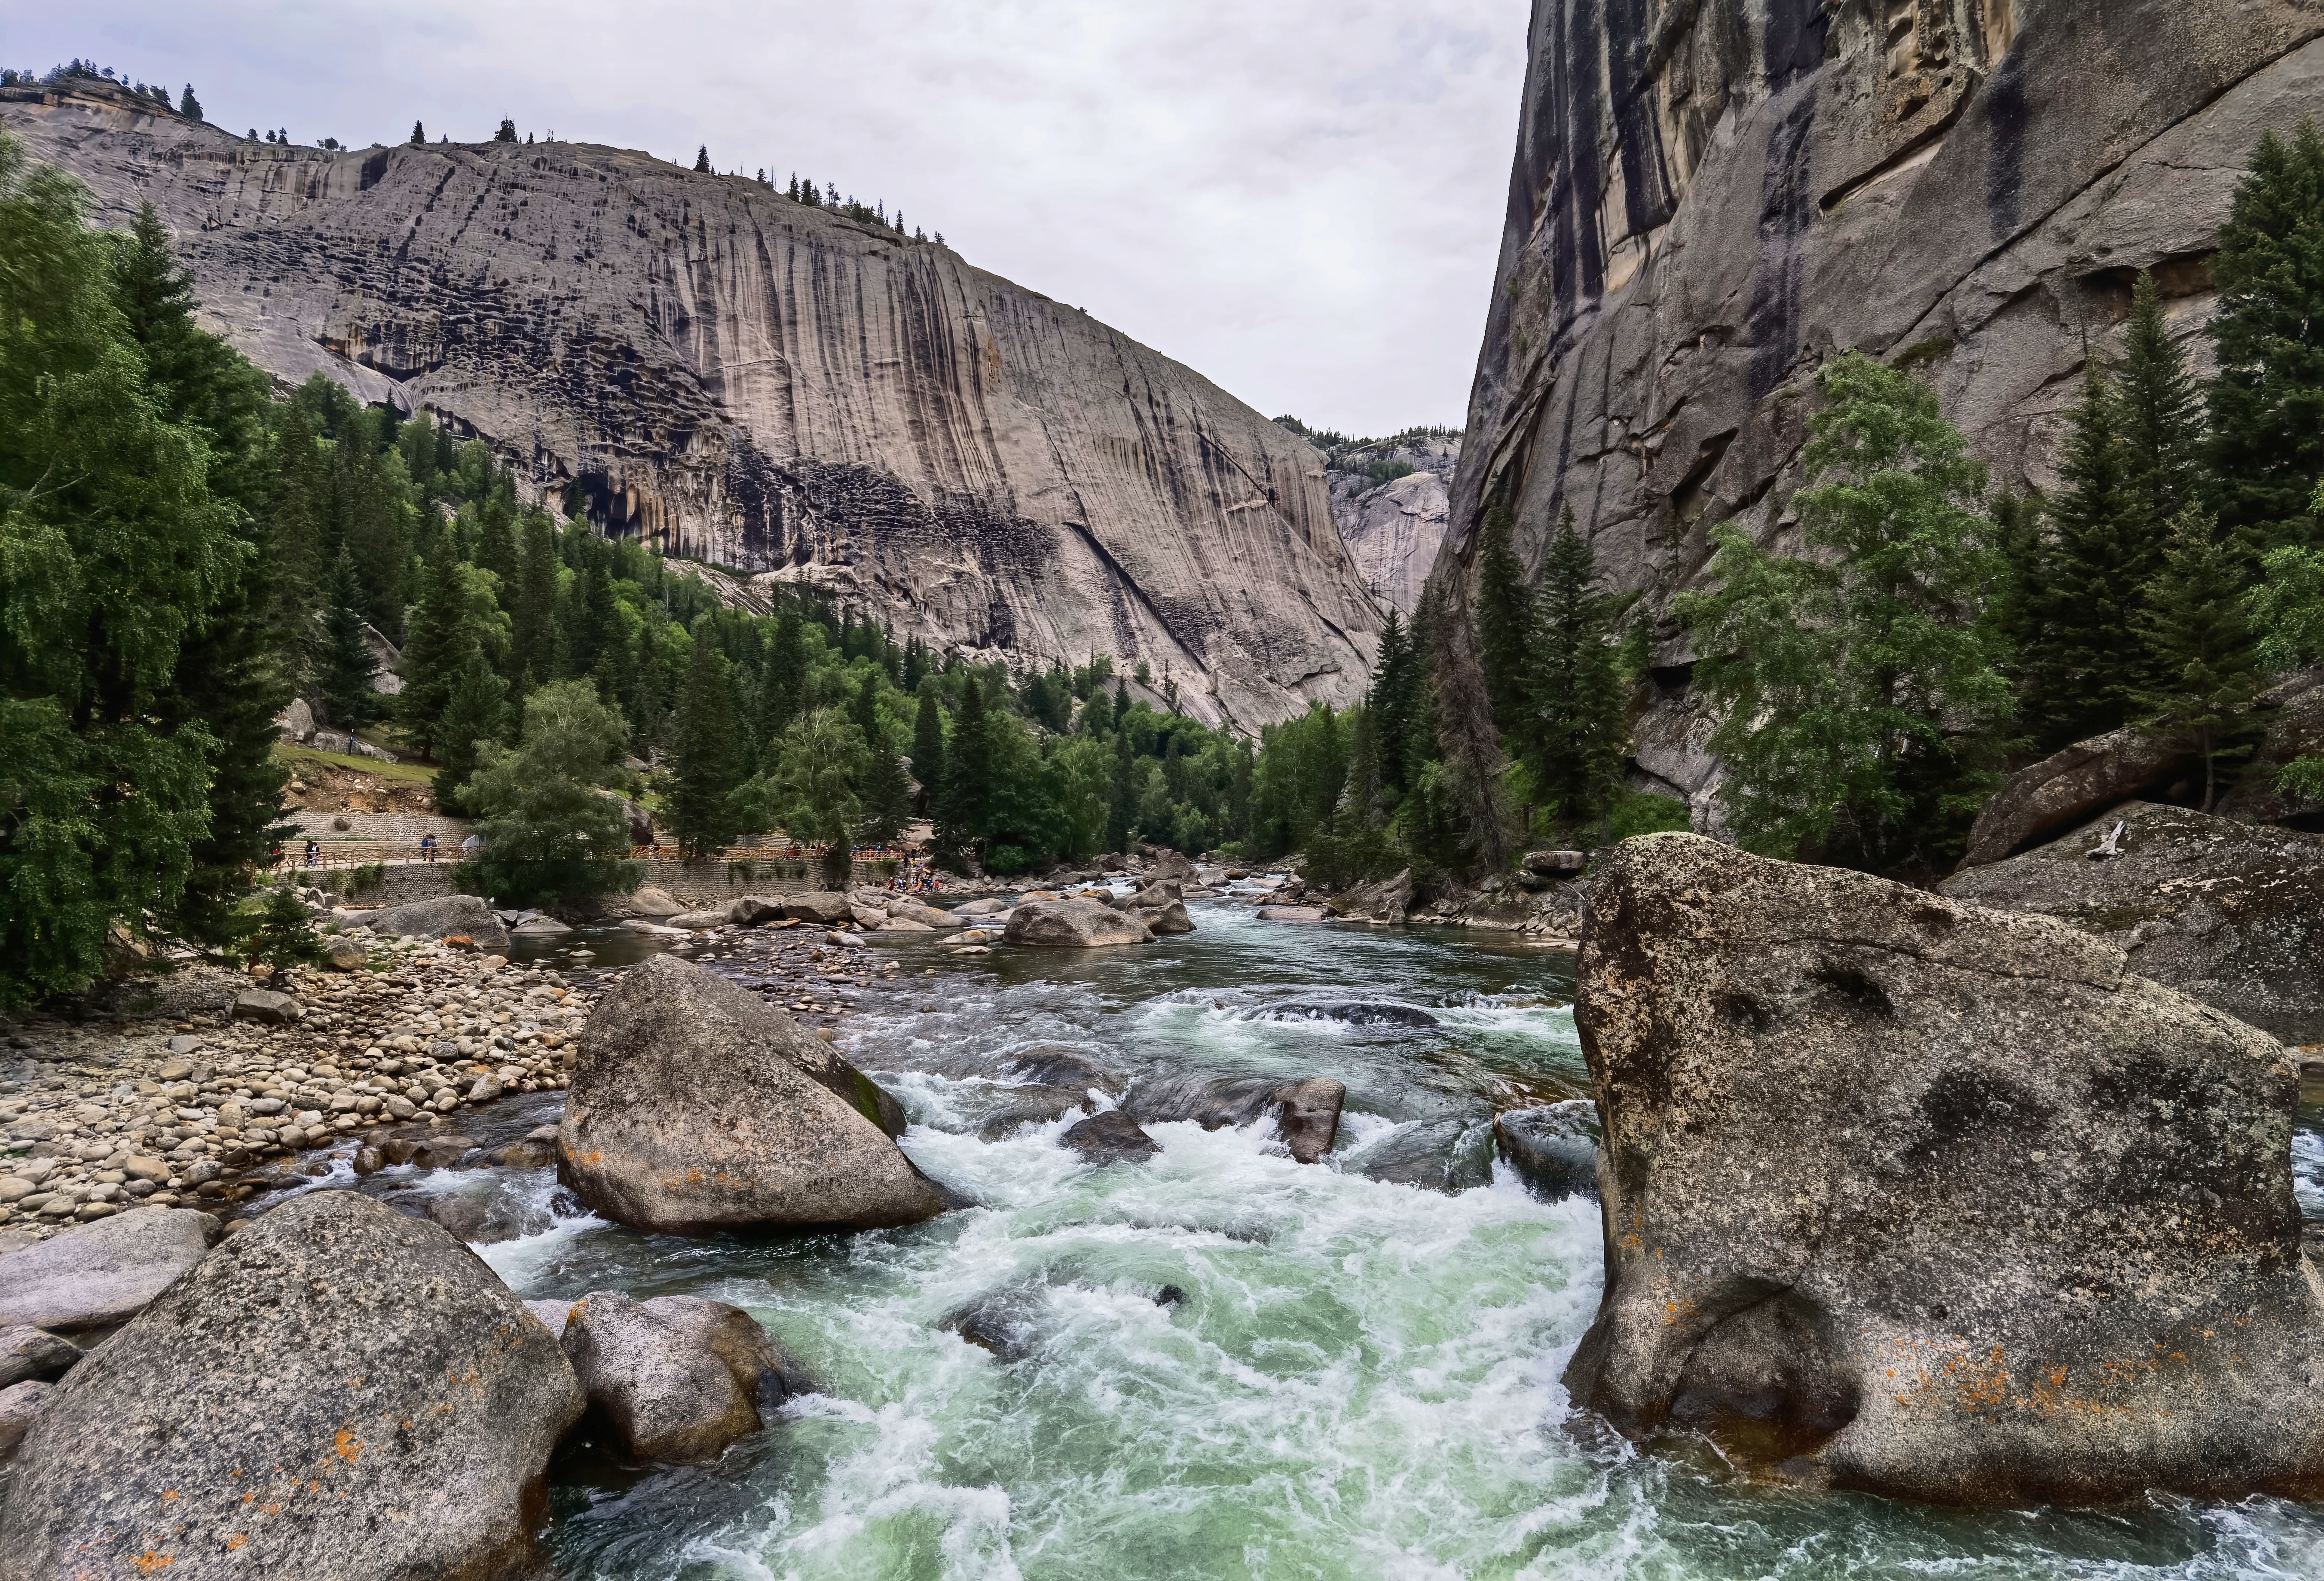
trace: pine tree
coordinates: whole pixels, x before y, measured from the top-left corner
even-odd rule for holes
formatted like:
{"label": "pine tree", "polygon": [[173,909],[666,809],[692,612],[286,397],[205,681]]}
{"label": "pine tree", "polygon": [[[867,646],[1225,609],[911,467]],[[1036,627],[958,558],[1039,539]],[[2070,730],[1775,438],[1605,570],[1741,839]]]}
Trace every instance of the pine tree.
{"label": "pine tree", "polygon": [[1850,352],[1825,364],[1816,377],[1829,404],[1812,418],[1804,461],[1812,484],[1794,497],[1813,560],[1772,556],[1730,523],[1713,530],[1712,593],[1683,596],[1676,608],[1697,634],[1696,681],[1722,715],[1709,746],[1729,765],[1722,796],[1745,846],[1784,857],[1804,849],[1876,871],[1942,869],[1995,778],[1981,756],[2013,704],[1994,664],[1997,644],[1981,606],[2005,573],[1987,525],[1974,514],[1986,476],[1929,391],[1905,373]]}
{"label": "pine tree", "polygon": [[410,137],[410,146],[420,147],[425,145],[424,128],[420,121],[416,120]]}
{"label": "pine tree", "polygon": [[558,645],[557,624],[557,593],[559,565],[556,526],[546,511],[536,508],[522,519],[522,547],[513,606],[513,633],[510,658],[512,678],[521,693],[550,678]]}
{"label": "pine tree", "polygon": [[1495,728],[1505,734],[1517,729],[1524,710],[1533,604],[1521,565],[1512,545],[1514,514],[1507,505],[1497,504],[1485,512],[1479,561],[1479,585],[1476,622],[1486,691]]}
{"label": "pine tree", "polygon": [[316,685],[330,721],[338,730],[351,733],[380,718],[381,698],[372,685],[377,660],[364,636],[363,592],[352,556],[344,547],[336,558],[325,588],[320,650],[318,657]]}
{"label": "pine tree", "polygon": [[787,194],[792,200],[797,201],[800,199],[800,181],[795,170],[790,178]]}
{"label": "pine tree", "polygon": [[912,779],[883,731],[871,738],[862,791],[862,816],[857,837],[866,845],[886,846],[897,839],[912,814]]}
{"label": "pine tree", "polygon": [[503,142],[514,143],[517,140],[517,133],[512,118],[504,117],[495,133],[493,141]]}
{"label": "pine tree", "polygon": [[456,816],[462,810],[458,789],[472,778],[477,763],[480,744],[500,736],[507,691],[506,684],[494,673],[479,648],[469,648],[434,731],[433,748],[440,767],[433,780],[438,807]]}
{"label": "pine tree", "polygon": [[1413,783],[1407,776],[1406,746],[1413,728],[1413,715],[1419,660],[1412,635],[1403,625],[1397,611],[1391,609],[1387,619],[1366,707],[1375,716],[1383,787],[1391,805],[1411,788]]}
{"label": "pine tree", "polygon": [[179,106],[179,112],[184,118],[198,122],[204,120],[203,109],[191,85],[188,83],[184,87]]}
{"label": "pine tree", "polygon": [[727,846],[742,830],[729,800],[741,780],[733,722],[723,657],[716,653],[706,621],[696,632],[680,702],[671,783],[665,800],[672,832],[686,849],[696,857],[713,854]]}
{"label": "pine tree", "polygon": [[762,672],[758,712],[758,733],[761,740],[770,750],[803,712],[807,666],[804,628],[797,609],[787,604],[778,620]]}
{"label": "pine tree", "polygon": [[1352,711],[1348,772],[1337,815],[1342,830],[1361,831],[1379,827],[1384,822],[1382,758],[1378,715],[1370,708],[1360,706]]}
{"label": "pine tree", "polygon": [[1109,813],[1104,841],[1110,852],[1127,854],[1131,841],[1136,819],[1136,791],[1135,765],[1130,732],[1118,730],[1114,739],[1114,760],[1110,785]]}
{"label": "pine tree", "polygon": [[1130,711],[1130,702],[1127,690],[1127,680],[1118,681],[1113,701],[1111,724],[1113,729],[1120,730],[1127,721]]}
{"label": "pine tree", "polygon": [[392,712],[421,756],[435,757],[438,750],[438,727],[469,657],[482,650],[471,618],[469,590],[462,565],[447,543],[427,566],[420,599],[410,614],[399,666],[404,685],[392,702]]}
{"label": "pine tree", "polygon": [[973,672],[966,676],[955,713],[936,819],[935,841],[939,855],[958,869],[984,831],[985,815],[992,792],[993,745],[982,680]]}
{"label": "pine tree", "polygon": [[933,681],[925,678],[918,687],[918,697],[911,762],[913,775],[919,786],[916,809],[925,817],[941,800],[944,774],[945,744],[941,714]]}
{"label": "pine tree", "polygon": [[2134,709],[2133,694],[2144,679],[2140,657],[2126,643],[2158,558],[2130,478],[2132,456],[2121,432],[2121,408],[2114,390],[2094,366],[2086,372],[2082,397],[2070,415],[2069,435],[2061,470],[2063,487],[2047,509],[2049,533],[2037,552],[2041,588],[2031,606],[2034,620],[2016,666],[2022,678],[2022,711],[2036,750],[2043,755],[2125,724]]}
{"label": "pine tree", "polygon": [[711,169],[706,152],[706,145],[698,146],[696,160],[693,167],[694,170],[698,173],[709,173]]}
{"label": "pine tree", "polygon": [[1598,587],[1593,550],[1576,528],[1569,507],[1545,556],[1533,624],[1535,636],[1526,685],[1526,702],[1521,749],[1538,795],[1571,824],[1601,813],[1618,783],[1626,738],[1627,699],[1617,672],[1617,650],[1610,639],[1609,602]]}
{"label": "pine tree", "polygon": [[2151,271],[2142,271],[2135,281],[2125,353],[2114,374],[2126,484],[2141,519],[2141,535],[2151,556],[2150,574],[2159,567],[2162,550],[2176,518],[2198,500],[2204,439],[2201,394],[2189,371],[2186,356],[2170,335],[2156,282]]}
{"label": "pine tree", "polygon": [[2246,561],[2218,536],[2209,519],[2191,507],[2175,520],[2162,570],[2148,588],[2136,633],[2148,648],[2156,679],[2138,694],[2144,728],[2159,736],[2182,742],[2205,760],[2205,792],[2201,810],[2209,813],[2217,802],[2219,764],[2249,753],[2249,742],[2236,742],[2240,716],[2248,709],[2260,685],[2255,640],[2246,616]]}
{"label": "pine tree", "polygon": [[2232,536],[2248,536],[2265,547],[2315,542],[2320,534],[2309,496],[2324,464],[2324,137],[2313,120],[2304,120],[2288,142],[2271,131],[2262,137],[2209,265],[2220,296],[2209,329],[2218,352],[2218,372],[2209,387],[2209,463],[2218,525]]}

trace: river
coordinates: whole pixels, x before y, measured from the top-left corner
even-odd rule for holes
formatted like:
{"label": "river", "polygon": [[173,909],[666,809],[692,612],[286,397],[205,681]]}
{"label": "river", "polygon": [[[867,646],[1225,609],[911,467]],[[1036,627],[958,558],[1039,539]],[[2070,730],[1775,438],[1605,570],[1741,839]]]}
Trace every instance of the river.
{"label": "river", "polygon": [[[1507,1172],[1457,1195],[1371,1181],[1341,1165],[1409,1126],[1480,1127],[1495,1110],[1587,1091],[1572,1014],[1572,958],[1485,933],[1259,923],[1246,910],[1194,903],[1196,933],[1124,951],[999,951],[964,961],[928,945],[900,945],[908,975],[863,989],[841,1043],[908,1106],[910,1156],[979,1206],[903,1231],[759,1241],[663,1237],[557,1211],[550,1172],[493,1172],[494,1190],[531,1233],[479,1249],[523,1296],[700,1293],[747,1308],[802,1357],[824,1386],[711,1467],[653,1469],[578,1457],[561,1466],[549,1548],[562,1574],[576,1577],[2236,1577],[2324,1576],[2324,1515],[2269,1499],[2227,1506],[2161,1497],[2135,1511],[1960,1512],[1740,1485],[1707,1457],[1646,1456],[1567,1433],[1557,1375],[1597,1305],[1601,1245],[1593,1202],[1536,1200]],[[1340,1151],[1322,1166],[1296,1165],[1262,1133],[1154,1124],[1158,1159],[1098,1169],[1056,1144],[1064,1120],[982,1142],[976,1129],[1003,1101],[991,1073],[1016,1053],[1057,1044],[1146,1081],[1191,1072],[1337,1076],[1350,1088]],[[1006,1337],[996,1353],[954,1333],[964,1311]],[[1398,1007],[1390,1024],[1347,1020],[1348,1004]],[[595,941],[608,969],[621,937]]]}

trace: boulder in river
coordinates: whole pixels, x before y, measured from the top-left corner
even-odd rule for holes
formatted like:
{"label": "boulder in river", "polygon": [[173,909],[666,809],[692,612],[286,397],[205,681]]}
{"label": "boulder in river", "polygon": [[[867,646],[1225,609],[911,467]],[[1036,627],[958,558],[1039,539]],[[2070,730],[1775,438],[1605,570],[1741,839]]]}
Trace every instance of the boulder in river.
{"label": "boulder in river", "polygon": [[759,1429],[784,1399],[814,1387],[799,1361],[743,1310],[725,1303],[693,1296],[666,1296],[639,1301],[621,1293],[597,1291],[567,1304],[560,1340],[589,1403],[605,1413],[631,1456],[648,1460],[692,1464],[714,1459],[735,1439]]}
{"label": "boulder in river", "polygon": [[1594,1103],[1588,1100],[1567,1100],[1545,1106],[1500,1113],[1494,1120],[1494,1138],[1499,1156],[1533,1191],[1553,1200],[1578,1195],[1595,1199],[1599,1124]]}
{"label": "boulder in river", "polygon": [[674,956],[658,955],[630,970],[596,1007],[582,1034],[559,1136],[559,1178],[597,1213],[641,1227],[681,1233],[752,1226],[875,1227],[917,1222],[943,1211],[946,1199],[907,1159],[882,1126],[877,1086],[784,1014],[730,980]]}
{"label": "boulder in river", "polygon": [[1148,1125],[1191,1119],[1207,1130],[1249,1126],[1267,1117],[1274,1119],[1286,1148],[1299,1163],[1317,1163],[1334,1143],[1345,1086],[1335,1080],[1311,1078],[1287,1083],[1273,1077],[1206,1077],[1194,1075],[1168,1077],[1140,1083],[1132,1089],[1123,1106],[1132,1118]]}
{"label": "boulder in river", "polygon": [[1490,1183],[1491,1128],[1480,1120],[1448,1117],[1406,1124],[1347,1153],[1338,1162],[1342,1170],[1379,1181],[1454,1194]]}
{"label": "boulder in river", "polygon": [[783,911],[785,916],[803,923],[825,925],[852,920],[852,910],[846,895],[831,892],[814,892],[784,897]]}
{"label": "boulder in river", "polygon": [[725,909],[682,913],[668,919],[668,926],[696,932],[706,932],[727,925],[732,919]]}
{"label": "boulder in river", "polygon": [[130,1319],[204,1257],[221,1235],[221,1222],[208,1213],[179,1209],[142,1209],[94,1221],[0,1258],[0,1323],[70,1332],[119,1323]]}
{"label": "boulder in river", "polygon": [[733,901],[726,909],[729,921],[739,925],[754,926],[781,919],[784,915],[784,903],[779,898],[746,894]]}
{"label": "boulder in river", "polygon": [[[2296,1045],[2324,1042],[2324,836],[2244,823],[2172,806],[2133,802],[2061,840],[1997,864],[1963,870],[1939,886],[1950,897],[1983,905],[2055,916],[2123,949],[2135,970]],[[2123,827],[2112,855],[2093,860],[2089,853],[2113,835],[2116,823]]]}
{"label": "boulder in river", "polygon": [[1061,1135],[1058,1144],[1099,1164],[1137,1161],[1159,1154],[1159,1144],[1120,1109],[1106,1109],[1076,1123]]}
{"label": "boulder in river", "polygon": [[1259,906],[1255,914],[1259,920],[1284,922],[1320,922],[1328,920],[1330,913],[1321,905],[1276,905]]}
{"label": "boulder in river", "polygon": [[2289,1149],[2298,1080],[2273,1038],[2127,970],[2123,951],[2054,919],[1972,907],[1857,873],[1762,859],[1689,834],[1625,841],[1609,856],[1582,943],[1578,1022],[1604,1119],[1605,1295],[1564,1376],[1571,1399],[1633,1439],[1707,1432],[1738,1463],[1790,1480],[1957,1504],[2127,1501],[2152,1488],[2206,1497],[2324,1494],[2324,1287],[2303,1259]]}
{"label": "boulder in river", "polygon": [[1091,1088],[1118,1095],[1126,1084],[1123,1078],[1069,1046],[1055,1043],[1038,1043],[1015,1050],[1001,1060],[999,1069],[1014,1080],[1033,1086],[1085,1091]]}
{"label": "boulder in river", "polygon": [[663,918],[681,914],[687,908],[659,887],[646,886],[622,898],[618,904],[632,915],[645,918]]}
{"label": "boulder in river", "polygon": [[441,1230],[349,1191],[299,1196],[249,1223],[56,1384],[25,1439],[0,1521],[0,1578],[156,1575],[373,1578],[531,1575],[539,1566],[535,1535],[547,1512],[546,1467],[558,1439],[583,1413],[583,1398],[566,1355],[490,1269]]}
{"label": "boulder in river", "polygon": [[1406,922],[1415,888],[1408,867],[1388,878],[1360,884],[1338,897],[1329,909],[1342,916],[1397,925]]}
{"label": "boulder in river", "polygon": [[510,936],[500,916],[478,896],[455,894],[412,902],[359,915],[361,922],[377,933],[438,940],[457,936],[467,937],[480,951],[505,952]]}
{"label": "boulder in river", "polygon": [[1051,1124],[1071,1113],[1091,1114],[1096,1106],[1087,1091],[1060,1087],[1023,1087],[1008,1091],[1006,1106],[986,1116],[980,1123],[977,1133],[980,1140],[991,1142],[1001,1141],[1029,1126]]}
{"label": "boulder in river", "polygon": [[1089,948],[1148,942],[1155,935],[1141,919],[1097,901],[1079,897],[1023,902],[1011,913],[1004,935],[1005,942],[1025,946],[1061,948]]}

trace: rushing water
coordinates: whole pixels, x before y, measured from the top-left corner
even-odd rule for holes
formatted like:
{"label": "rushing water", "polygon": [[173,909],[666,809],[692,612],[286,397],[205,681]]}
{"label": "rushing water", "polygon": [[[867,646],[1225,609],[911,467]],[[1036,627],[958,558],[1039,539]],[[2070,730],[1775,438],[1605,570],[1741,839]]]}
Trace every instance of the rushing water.
{"label": "rushing water", "polygon": [[[1477,934],[1277,924],[1197,903],[1198,933],[1126,951],[995,953],[964,966],[927,946],[899,945],[914,975],[866,991],[842,1043],[908,1105],[908,1153],[979,1206],[905,1231],[782,1240],[676,1239],[557,1213],[549,1172],[495,1172],[499,1212],[530,1234],[482,1249],[522,1295],[704,1293],[747,1308],[803,1357],[825,1386],[711,1467],[565,1466],[549,1546],[573,1577],[2208,1577],[2324,1576],[2324,1518],[2269,1499],[2227,1506],[2160,1498],[2135,1511],[1953,1512],[1739,1485],[1713,1462],[1586,1444],[1565,1432],[1558,1374],[1593,1312],[1600,1287],[1599,1217],[1588,1200],[1537,1201],[1506,1174],[1457,1196],[1377,1182],[1337,1166],[1401,1126],[1486,1122],[1493,1111],[1587,1090],[1569,1008],[1571,958]],[[1065,1120],[980,1142],[1011,1054],[1057,1044],[1145,1081],[1190,1073],[1338,1076],[1350,1089],[1340,1152],[1323,1166],[1296,1165],[1264,1134],[1155,1124],[1159,1159],[1098,1169],[1056,1144]],[[996,1355],[945,1326],[965,1310],[984,1312],[1008,1337]],[[1348,1003],[1403,1007],[1388,1024],[1347,1019]],[[403,1189],[471,1190],[450,1172]]]}

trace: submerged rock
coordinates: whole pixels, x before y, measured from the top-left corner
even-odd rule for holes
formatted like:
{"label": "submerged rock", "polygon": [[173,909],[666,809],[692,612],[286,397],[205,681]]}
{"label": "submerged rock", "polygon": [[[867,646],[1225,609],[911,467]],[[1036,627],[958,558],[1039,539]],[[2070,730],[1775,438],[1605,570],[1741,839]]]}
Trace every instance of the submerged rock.
{"label": "submerged rock", "polygon": [[582,1397],[564,1353],[490,1270],[442,1231],[350,1192],[316,1192],[287,1202],[244,1227],[57,1384],[26,1439],[0,1522],[0,1578],[151,1575],[372,1578],[529,1575],[539,1567],[534,1537],[546,1513],[546,1466],[558,1437],[582,1415]]}
{"label": "submerged rock", "polygon": [[1061,948],[1091,948],[1146,942],[1154,939],[1153,931],[1136,915],[1120,912],[1099,901],[1078,898],[1026,901],[1012,911],[1003,936],[1005,942],[1025,946]]}
{"label": "submerged rock", "polygon": [[[2134,802],[2052,844],[2001,862],[1960,872],[1939,886],[1944,895],[1974,904],[2056,916],[2122,948],[2135,970],[2296,1045],[2324,1042],[2324,837],[2238,823],[2172,806]],[[2120,823],[2117,855],[2093,860],[2089,855]]]}
{"label": "submerged rock", "polygon": [[631,970],[596,1007],[584,1030],[559,1135],[559,1178],[597,1213],[642,1227],[683,1233],[758,1225],[881,1227],[917,1222],[943,1211],[946,1200],[908,1160],[882,1127],[877,1086],[784,1014],[733,982],[675,956],[659,955]]}
{"label": "submerged rock", "polygon": [[97,1220],[0,1258],[0,1324],[72,1332],[121,1322],[134,1316],[205,1256],[222,1233],[219,1220],[208,1213],[179,1209],[142,1209]]}
{"label": "submerged rock", "polygon": [[977,1135],[982,1141],[998,1142],[1029,1126],[1050,1124],[1070,1113],[1091,1113],[1095,1106],[1087,1090],[1066,1088],[1028,1087],[1011,1090],[1007,1106],[987,1116],[979,1125]]}
{"label": "submerged rock", "polygon": [[1595,1199],[1599,1125],[1594,1103],[1588,1100],[1569,1100],[1534,1108],[1503,1112],[1494,1118],[1494,1138],[1500,1156],[1535,1193],[1554,1200],[1577,1195]]}
{"label": "submerged rock", "polygon": [[1452,1193],[1489,1184],[1491,1177],[1490,1153],[1491,1127],[1479,1121],[1453,1117],[1416,1123],[1400,1127],[1344,1155],[1339,1163],[1342,1170],[1380,1181]]}
{"label": "submerged rock", "polygon": [[1242,1126],[1273,1117],[1287,1148],[1300,1163],[1316,1163],[1333,1145],[1345,1086],[1333,1079],[1313,1078],[1288,1083],[1271,1077],[1218,1078],[1183,1076],[1140,1083],[1131,1090],[1123,1106],[1132,1117],[1146,1124],[1193,1120],[1207,1130]]}
{"label": "submerged rock", "polygon": [[567,1307],[560,1339],[589,1403],[605,1412],[630,1454],[642,1459],[682,1463],[713,1460],[737,1439],[759,1429],[785,1398],[814,1388],[800,1363],[747,1313],[733,1305],[696,1297],[675,1296],[637,1301],[617,1292],[593,1292]]}
{"label": "submerged rock", "polygon": [[1124,1078],[1102,1067],[1074,1049],[1059,1044],[1036,1044],[1013,1052],[1001,1062],[1000,1069],[1011,1078],[1032,1086],[1084,1090],[1092,1088],[1114,1095],[1123,1090]]}
{"label": "submerged rock", "polygon": [[1059,1139],[1059,1144],[1080,1154],[1094,1163],[1104,1164],[1141,1160],[1159,1154],[1161,1148],[1151,1137],[1120,1109],[1106,1109],[1071,1126]]}
{"label": "submerged rock", "polygon": [[1582,942],[1578,1020],[1605,1121],[1605,1297],[1564,1377],[1572,1401],[1637,1439],[1673,1430],[1711,1433],[1738,1462],[1795,1480],[1954,1503],[2110,1501],[2160,1488],[2208,1497],[2324,1493],[2324,1300],[2303,1256],[2288,1155],[2297,1078],[2268,1036],[2126,970],[2123,952],[2057,921],[1966,906],[1859,874],[1764,860],[1692,835],[1653,835],[1615,848]]}
{"label": "submerged rock", "polygon": [[1355,1025],[1382,1025],[1425,1029],[1441,1025],[1438,1017],[1419,1007],[1391,1001],[1295,1000],[1270,1006],[1252,1012],[1249,1019],[1280,1021],[1319,1020],[1335,1021]]}

